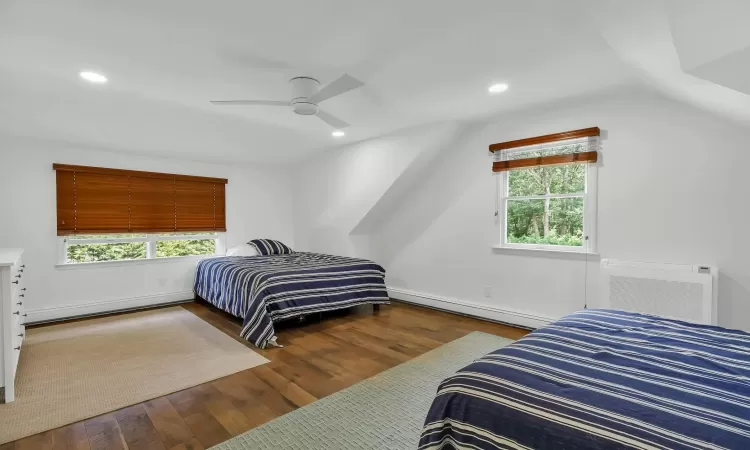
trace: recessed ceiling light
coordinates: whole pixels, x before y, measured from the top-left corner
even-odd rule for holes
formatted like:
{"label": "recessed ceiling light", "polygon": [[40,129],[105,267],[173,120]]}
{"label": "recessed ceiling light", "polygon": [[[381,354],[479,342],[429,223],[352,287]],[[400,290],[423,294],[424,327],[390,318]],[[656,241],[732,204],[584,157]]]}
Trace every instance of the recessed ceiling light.
{"label": "recessed ceiling light", "polygon": [[497,93],[501,93],[506,92],[509,86],[507,84],[503,83],[498,83],[500,84],[495,84],[489,87],[488,90],[489,92],[494,94]]}
{"label": "recessed ceiling light", "polygon": [[102,84],[107,82],[107,78],[103,75],[95,72],[87,71],[83,71],[79,73],[81,78],[92,83]]}
{"label": "recessed ceiling light", "polygon": [[337,130],[335,131],[333,131],[332,134],[333,137],[341,137],[345,136],[345,133],[343,131]]}

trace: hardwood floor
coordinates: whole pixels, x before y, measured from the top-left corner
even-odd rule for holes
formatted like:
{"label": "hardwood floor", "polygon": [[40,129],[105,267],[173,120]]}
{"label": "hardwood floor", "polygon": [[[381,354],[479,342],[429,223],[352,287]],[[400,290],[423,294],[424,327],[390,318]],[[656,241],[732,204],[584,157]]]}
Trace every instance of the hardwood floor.
{"label": "hardwood floor", "polygon": [[242,321],[203,303],[188,303],[183,307],[269,359],[269,363],[159,398],[0,446],[0,450],[99,450],[120,449],[143,450],[196,450],[205,449],[385,370],[474,331],[482,331],[515,339],[527,334],[526,330],[395,302],[381,307],[379,312],[373,312],[371,307],[361,307],[354,310],[327,314],[322,321],[312,320],[301,323],[277,324],[277,335],[284,348],[260,350],[238,337]]}

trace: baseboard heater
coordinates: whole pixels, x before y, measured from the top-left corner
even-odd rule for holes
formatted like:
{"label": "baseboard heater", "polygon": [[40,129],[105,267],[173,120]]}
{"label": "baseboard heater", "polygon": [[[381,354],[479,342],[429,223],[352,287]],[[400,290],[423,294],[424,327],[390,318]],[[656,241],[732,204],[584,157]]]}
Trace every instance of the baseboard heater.
{"label": "baseboard heater", "polygon": [[485,305],[436,295],[397,288],[389,287],[388,290],[390,298],[403,303],[407,303],[427,308],[501,324],[532,330],[546,325],[552,322],[553,318],[537,316],[525,312],[499,308],[492,305]]}
{"label": "baseboard heater", "polygon": [[401,303],[442,312],[474,319],[498,324],[521,329],[530,330],[534,330],[537,328],[531,326],[515,324],[505,321],[489,318],[474,314],[456,311],[444,308],[419,303],[412,301],[390,298],[392,302]]}
{"label": "baseboard heater", "polygon": [[57,318],[33,321],[29,321],[26,325],[28,327],[32,327],[40,325],[71,321],[89,318],[122,314],[126,313],[174,306],[187,303],[191,303],[195,301],[195,299],[186,299],[184,300],[180,300],[152,305],[149,305],[130,307],[110,310],[92,313],[88,313],[61,317]]}

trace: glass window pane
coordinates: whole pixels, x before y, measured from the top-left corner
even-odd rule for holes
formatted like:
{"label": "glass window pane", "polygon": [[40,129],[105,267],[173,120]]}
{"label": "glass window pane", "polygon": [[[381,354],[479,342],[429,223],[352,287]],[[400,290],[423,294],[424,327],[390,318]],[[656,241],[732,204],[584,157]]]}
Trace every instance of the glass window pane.
{"label": "glass window pane", "polygon": [[583,246],[583,197],[557,199],[508,200],[507,211],[507,243],[577,246]]}
{"label": "glass window pane", "polygon": [[204,239],[202,240],[183,240],[161,241],[157,241],[157,257],[167,257],[215,254],[216,244],[215,239]]}
{"label": "glass window pane", "polygon": [[577,143],[575,144],[555,147],[537,150],[520,150],[508,152],[507,156],[509,160],[524,159],[533,157],[550,156],[577,153],[589,151],[592,149],[587,144],[581,143]]}
{"label": "glass window pane", "polygon": [[585,192],[586,168],[586,163],[536,167],[508,171],[508,197],[554,194],[562,194],[581,193]]}
{"label": "glass window pane", "polygon": [[95,244],[69,244],[67,247],[67,263],[74,263],[93,262],[102,261],[112,261],[138,259],[146,259],[146,243],[136,242],[138,243]]}

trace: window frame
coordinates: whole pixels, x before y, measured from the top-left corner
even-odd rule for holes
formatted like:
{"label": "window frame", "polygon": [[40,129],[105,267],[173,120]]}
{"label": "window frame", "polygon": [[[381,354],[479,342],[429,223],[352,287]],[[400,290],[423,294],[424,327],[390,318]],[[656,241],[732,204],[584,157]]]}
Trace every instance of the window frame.
{"label": "window frame", "polygon": [[[226,232],[212,232],[211,234],[199,235],[180,235],[166,236],[159,233],[128,233],[132,234],[145,234],[145,237],[123,238],[108,238],[103,234],[102,238],[90,239],[72,239],[76,245],[87,244],[145,243],[146,243],[146,258],[130,259],[82,262],[69,262],[67,257],[69,241],[72,236],[58,236],[58,243],[57,266],[76,266],[105,264],[109,265],[114,264],[153,261],[176,260],[188,258],[203,258],[215,256],[223,256],[226,252]],[[161,241],[174,241],[177,240],[215,240],[215,254],[193,255],[166,257],[157,258],[157,243]],[[126,234],[124,233],[112,233],[116,234]]]}
{"label": "window frame", "polygon": [[[515,170],[527,170],[532,168],[524,168],[514,169],[493,173],[496,177],[498,202],[496,206],[497,215],[499,220],[500,244],[493,247],[497,249],[521,250],[566,253],[597,254],[597,194],[598,176],[596,163],[581,162],[572,164],[586,164],[586,177],[583,194],[557,194],[509,197],[509,174]],[[509,200],[530,200],[539,199],[543,200],[548,198],[552,199],[559,198],[583,198],[584,206],[583,229],[584,242],[581,247],[544,244],[532,244],[512,243],[508,242],[507,235],[508,205]],[[501,160],[507,160],[510,154],[533,151],[535,146],[504,150],[501,155]]]}

